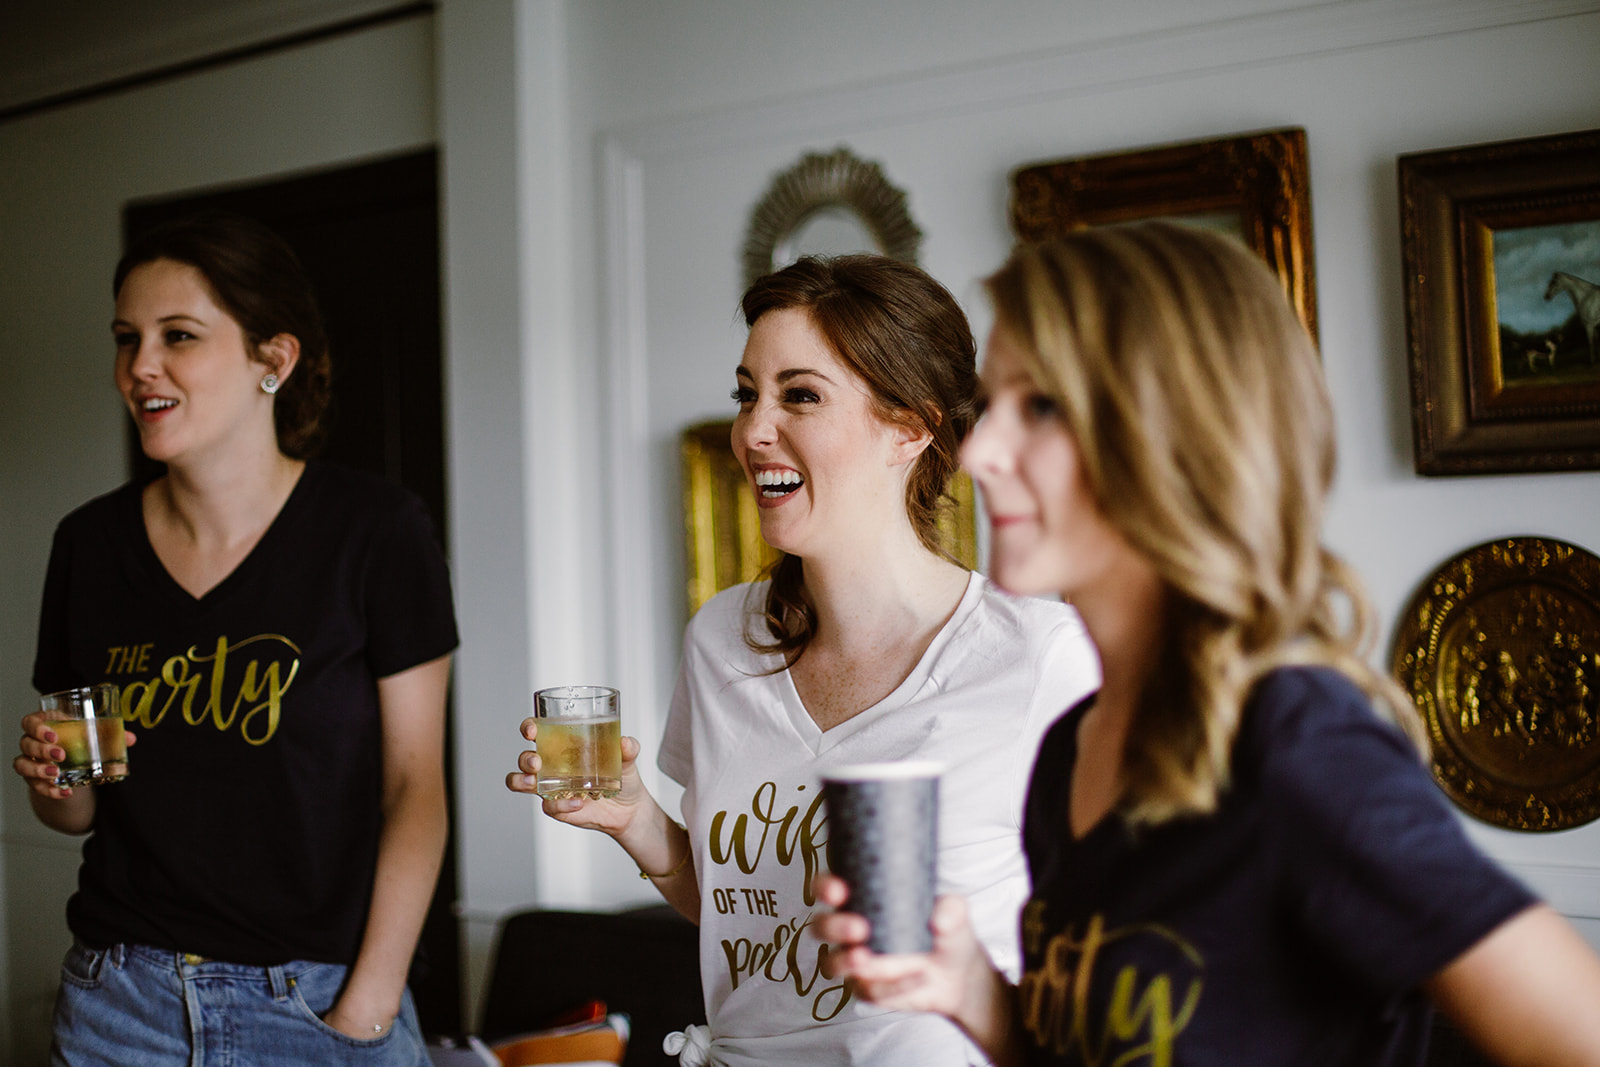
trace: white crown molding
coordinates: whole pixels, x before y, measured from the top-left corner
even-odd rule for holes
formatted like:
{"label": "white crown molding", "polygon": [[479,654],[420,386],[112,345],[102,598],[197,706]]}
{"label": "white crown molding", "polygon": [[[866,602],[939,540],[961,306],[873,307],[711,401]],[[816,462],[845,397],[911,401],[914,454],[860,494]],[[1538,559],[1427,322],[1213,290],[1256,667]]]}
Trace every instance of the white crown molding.
{"label": "white crown molding", "polygon": [[740,144],[781,142],[809,136],[836,136],[839,129],[866,130],[937,117],[967,114],[1192,77],[1201,73],[1267,64],[1596,12],[1600,6],[1595,0],[1330,0],[1322,4],[1082,42],[1071,46],[948,70],[838,88],[619,126],[609,132],[633,155],[649,159],[707,152]]}
{"label": "white crown molding", "polygon": [[[156,6],[146,5],[134,31],[113,25],[118,16],[97,17],[102,5],[33,4],[34,11],[5,19],[7,32],[17,32],[19,40],[27,40],[26,18],[61,18],[60,29],[73,25],[65,19],[78,19],[71,34],[78,43],[69,52],[50,54],[37,49],[12,53],[10,62],[0,64],[0,108],[19,106],[331,26],[406,6],[409,0],[233,0],[177,11],[162,20]],[[49,17],[37,13],[48,7]]]}

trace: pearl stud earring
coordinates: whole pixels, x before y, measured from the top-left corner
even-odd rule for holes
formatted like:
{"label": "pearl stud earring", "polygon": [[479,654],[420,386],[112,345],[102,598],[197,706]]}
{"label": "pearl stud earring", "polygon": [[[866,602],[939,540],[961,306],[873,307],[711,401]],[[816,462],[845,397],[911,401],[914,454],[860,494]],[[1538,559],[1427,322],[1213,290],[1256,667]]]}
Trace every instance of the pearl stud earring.
{"label": "pearl stud earring", "polygon": [[269,373],[262,378],[260,382],[260,387],[263,392],[270,395],[274,394],[278,391],[280,384],[279,378],[274,374]]}

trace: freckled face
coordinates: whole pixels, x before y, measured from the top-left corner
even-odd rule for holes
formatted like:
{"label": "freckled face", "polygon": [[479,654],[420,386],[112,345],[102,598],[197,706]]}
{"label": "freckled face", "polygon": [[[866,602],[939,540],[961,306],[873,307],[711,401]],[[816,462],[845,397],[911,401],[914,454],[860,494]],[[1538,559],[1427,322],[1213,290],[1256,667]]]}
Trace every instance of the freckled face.
{"label": "freckled face", "polygon": [[999,585],[1015,593],[1073,597],[1107,576],[1118,558],[1132,551],[1104,514],[1085,479],[1078,448],[1053,399],[1034,386],[1012,337],[998,325],[989,338],[981,378],[988,399],[984,413],[962,448],[962,463],[980,486],[991,526],[990,575]]}
{"label": "freckled face", "polygon": [[209,451],[249,435],[269,434],[275,447],[271,399],[258,388],[268,368],[250,357],[248,345],[238,322],[215,304],[209,285],[197,268],[162,258],[132,269],[118,291],[112,332],[116,345],[114,381],[137,425],[143,449],[150,458],[168,463],[206,456]]}
{"label": "freckled face", "polygon": [[875,512],[904,514],[905,463],[895,461],[894,445],[897,428],[876,414],[868,385],[836,355],[803,309],[784,309],[763,314],[750,330],[733,395],[740,405],[731,436],[732,447],[756,494],[763,538],[773,547],[800,556],[816,555],[847,541],[852,533],[874,528],[868,517]]}

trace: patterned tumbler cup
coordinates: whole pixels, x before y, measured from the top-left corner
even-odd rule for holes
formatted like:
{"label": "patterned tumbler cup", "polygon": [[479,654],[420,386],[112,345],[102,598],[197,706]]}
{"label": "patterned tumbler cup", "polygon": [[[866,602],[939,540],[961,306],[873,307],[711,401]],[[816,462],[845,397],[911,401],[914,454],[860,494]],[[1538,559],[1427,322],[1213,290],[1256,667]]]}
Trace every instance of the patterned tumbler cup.
{"label": "patterned tumbler cup", "polygon": [[853,765],[837,768],[822,775],[828,823],[829,868],[849,885],[850,895],[844,909],[865,917],[872,926],[867,946],[877,953],[924,953],[932,950],[931,918],[936,880],[938,785],[941,766],[926,761]]}

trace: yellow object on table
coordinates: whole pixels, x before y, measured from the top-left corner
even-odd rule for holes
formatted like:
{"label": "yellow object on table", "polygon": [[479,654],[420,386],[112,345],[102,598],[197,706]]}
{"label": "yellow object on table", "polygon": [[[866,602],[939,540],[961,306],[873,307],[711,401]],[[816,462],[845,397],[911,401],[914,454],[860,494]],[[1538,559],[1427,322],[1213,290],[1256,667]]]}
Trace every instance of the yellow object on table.
{"label": "yellow object on table", "polygon": [[600,1067],[620,1064],[627,1047],[628,1022],[625,1016],[613,1014],[600,1021],[525,1034],[505,1039],[490,1046],[502,1067],[546,1067],[553,1065],[567,1065],[571,1067]]}

